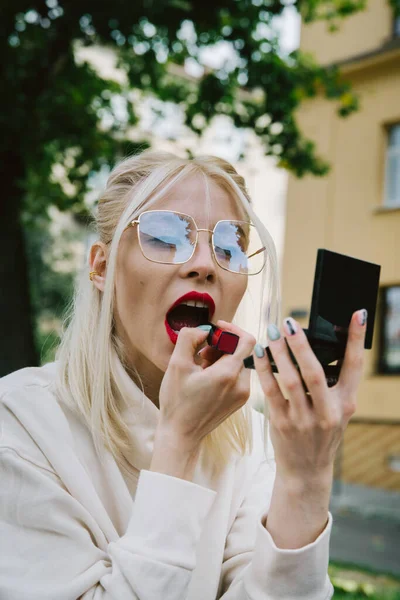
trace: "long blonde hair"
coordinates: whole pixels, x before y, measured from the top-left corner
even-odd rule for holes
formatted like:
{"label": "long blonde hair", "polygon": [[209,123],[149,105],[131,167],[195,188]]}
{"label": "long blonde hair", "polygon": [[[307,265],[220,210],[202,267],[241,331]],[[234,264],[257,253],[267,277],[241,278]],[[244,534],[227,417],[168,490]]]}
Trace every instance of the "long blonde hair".
{"label": "long blonde hair", "polygon": [[[267,252],[267,265],[262,274],[262,297],[267,292],[266,304],[264,309],[264,297],[260,300],[259,333],[265,331],[268,323],[279,323],[280,295],[275,245],[268,231],[253,210],[244,180],[226,160],[212,156],[200,156],[193,159],[182,158],[166,152],[148,150],[120,162],[111,172],[104,192],[99,200],[95,219],[99,240],[110,245],[107,266],[107,273],[104,292],[99,291],[89,280],[87,266],[82,272],[67,318],[67,326],[55,357],[60,361],[58,389],[64,400],[83,417],[92,434],[97,451],[101,454],[105,447],[111,452],[118,464],[129,470],[132,466],[127,462],[126,453],[129,448],[129,430],[122,417],[119,399],[123,396],[123,385],[113,359],[115,352],[127,369],[123,344],[116,334],[114,324],[115,276],[116,257],[121,236],[128,223],[159,199],[175,184],[191,174],[201,174],[226,189],[246,212],[257,229]],[[251,407],[247,404],[229,417],[203,440],[203,451],[217,468],[223,467],[234,453],[242,455],[251,450],[253,445]],[[129,365],[143,388],[139,374]]]}

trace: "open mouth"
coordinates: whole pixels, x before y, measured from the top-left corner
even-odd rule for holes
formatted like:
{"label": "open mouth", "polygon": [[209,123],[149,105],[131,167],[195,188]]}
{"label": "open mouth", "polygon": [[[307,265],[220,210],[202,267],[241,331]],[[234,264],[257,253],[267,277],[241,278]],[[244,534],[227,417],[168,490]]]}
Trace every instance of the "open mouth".
{"label": "open mouth", "polygon": [[190,301],[190,303],[183,303],[176,306],[167,313],[166,320],[173,331],[177,333],[184,327],[196,327],[200,325],[208,323],[209,321],[210,311],[208,306],[196,306],[194,301]]}
{"label": "open mouth", "polygon": [[210,322],[215,312],[216,308],[214,300],[209,294],[193,290],[178,298],[168,311],[165,318],[165,329],[172,343],[175,345],[177,341],[179,331],[184,327],[188,327],[193,328]]}

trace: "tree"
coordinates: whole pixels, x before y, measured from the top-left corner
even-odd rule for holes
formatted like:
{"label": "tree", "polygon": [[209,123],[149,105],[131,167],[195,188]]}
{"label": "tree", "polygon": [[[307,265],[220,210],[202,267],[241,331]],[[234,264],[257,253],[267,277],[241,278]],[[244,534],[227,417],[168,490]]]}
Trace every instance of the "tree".
{"label": "tree", "polygon": [[[272,18],[281,14],[287,2],[283,0],[224,0],[208,5],[206,1],[184,0],[116,0],[100,3],[94,0],[3,0],[0,7],[1,91],[0,98],[2,197],[0,208],[0,247],[1,263],[0,326],[2,337],[0,360],[0,376],[19,368],[38,363],[33,334],[32,309],[28,280],[27,248],[23,233],[35,227],[35,222],[47,218],[49,205],[81,216],[86,214],[85,195],[90,174],[136,148],[127,141],[126,132],[138,119],[129,96],[130,88],[178,103],[184,111],[187,125],[198,133],[218,114],[230,115],[236,127],[252,127],[263,141],[266,154],[276,154],[280,165],[300,176],[308,173],[320,176],[329,171],[326,162],[316,154],[313,143],[302,136],[293,113],[303,98],[320,92],[337,101],[339,113],[344,117],[357,108],[357,101],[335,67],[323,68],[297,50],[286,57],[280,54],[278,41],[271,31]],[[94,45],[111,46],[117,53],[119,65],[127,74],[128,85],[103,80],[87,63],[77,63],[76,48]],[[292,0],[305,22],[324,18],[334,27],[347,15],[364,8],[365,0]],[[222,41],[230,42],[235,52],[235,60],[213,72],[207,69],[198,80],[176,76],[174,68],[184,65],[188,57],[201,63],[200,49]],[[119,118],[113,103],[116,94],[126,100],[127,119]],[[199,125],[198,114],[204,115],[204,122]]]}

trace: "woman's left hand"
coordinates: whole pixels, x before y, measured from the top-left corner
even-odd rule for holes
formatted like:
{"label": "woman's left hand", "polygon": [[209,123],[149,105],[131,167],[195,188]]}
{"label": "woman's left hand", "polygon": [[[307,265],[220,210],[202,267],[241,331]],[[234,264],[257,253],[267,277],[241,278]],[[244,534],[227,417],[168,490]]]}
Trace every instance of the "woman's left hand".
{"label": "woman's left hand", "polygon": [[366,323],[362,326],[357,318],[364,311],[358,311],[353,314],[349,328],[347,345],[339,379],[334,387],[328,387],[323,369],[311,348],[304,332],[298,323],[290,319],[297,331],[291,335],[285,322],[284,331],[289,346],[295,357],[310,394],[306,394],[299,373],[291,359],[283,336],[268,344],[279,372],[279,380],[288,397],[284,396],[267,357],[257,358],[254,353],[254,359],[261,386],[269,402],[269,415],[271,438],[274,447],[277,471],[285,481],[296,482],[331,482],[335,455],[347,425],[356,408],[357,391],[362,375],[364,360],[364,346]]}

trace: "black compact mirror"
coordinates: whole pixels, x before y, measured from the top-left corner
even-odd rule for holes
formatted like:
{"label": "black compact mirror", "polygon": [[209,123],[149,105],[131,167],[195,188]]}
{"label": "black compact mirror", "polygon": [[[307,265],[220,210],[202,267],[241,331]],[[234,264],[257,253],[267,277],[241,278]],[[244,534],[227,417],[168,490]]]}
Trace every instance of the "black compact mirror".
{"label": "black compact mirror", "polygon": [[[318,249],[313,288],[309,325],[304,331],[316,356],[323,366],[329,387],[334,385],[338,379],[347,341],[349,324],[353,313],[358,310],[364,308],[368,311],[367,327],[365,341],[365,349],[371,349],[372,345],[381,266],[379,265],[324,249]],[[266,351],[274,372],[278,372],[271,353],[267,346]],[[254,361],[252,356],[244,360],[245,368],[254,368]],[[298,367],[294,357],[288,346],[293,363]],[[336,361],[335,365],[331,364]]]}

